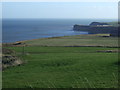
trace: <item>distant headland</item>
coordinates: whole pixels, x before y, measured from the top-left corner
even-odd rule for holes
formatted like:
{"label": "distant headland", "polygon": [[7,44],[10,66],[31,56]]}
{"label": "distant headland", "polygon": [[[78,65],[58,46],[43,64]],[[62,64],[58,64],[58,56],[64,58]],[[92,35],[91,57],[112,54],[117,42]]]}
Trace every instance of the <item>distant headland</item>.
{"label": "distant headland", "polygon": [[76,31],[86,31],[90,34],[110,34],[110,36],[116,36],[120,36],[119,33],[120,35],[120,32],[118,28],[118,26],[111,25],[107,23],[95,22],[93,22],[88,25],[77,25],[79,24],[74,25],[73,30]]}

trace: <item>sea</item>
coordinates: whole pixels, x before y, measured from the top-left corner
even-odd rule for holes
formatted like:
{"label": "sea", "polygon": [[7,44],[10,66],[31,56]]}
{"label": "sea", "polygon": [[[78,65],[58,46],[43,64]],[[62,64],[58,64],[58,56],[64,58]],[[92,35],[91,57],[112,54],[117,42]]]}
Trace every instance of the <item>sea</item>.
{"label": "sea", "polygon": [[84,34],[88,34],[88,32],[76,31],[73,30],[73,27],[75,24],[88,25],[92,22],[113,22],[117,20],[111,19],[2,19],[2,42],[5,43],[10,43],[18,41],[27,40],[42,38],[55,37],[64,36],[79,35]]}

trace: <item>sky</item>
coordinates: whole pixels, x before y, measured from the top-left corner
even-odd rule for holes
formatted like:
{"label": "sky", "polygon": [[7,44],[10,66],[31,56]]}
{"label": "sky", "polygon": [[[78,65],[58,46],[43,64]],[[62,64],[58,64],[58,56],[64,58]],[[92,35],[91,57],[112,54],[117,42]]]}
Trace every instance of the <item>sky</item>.
{"label": "sky", "polygon": [[2,18],[18,18],[16,19],[23,18],[93,18],[112,19],[117,19],[118,15],[118,3],[116,2],[3,2],[2,5]]}
{"label": "sky", "polygon": [[120,0],[0,0],[3,2],[118,2]]}

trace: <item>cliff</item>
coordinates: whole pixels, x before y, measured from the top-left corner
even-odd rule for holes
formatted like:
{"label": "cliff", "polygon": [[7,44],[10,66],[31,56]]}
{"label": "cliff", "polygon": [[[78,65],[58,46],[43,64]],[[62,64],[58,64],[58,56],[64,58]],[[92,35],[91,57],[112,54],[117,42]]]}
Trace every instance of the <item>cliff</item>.
{"label": "cliff", "polygon": [[94,22],[93,22],[89,25],[74,25],[73,30],[76,31],[85,31],[89,33],[90,34],[100,34],[98,33],[105,34],[111,34],[111,36],[116,36],[120,36],[119,33],[120,35],[120,32],[118,28],[118,27],[113,26],[106,23]]}

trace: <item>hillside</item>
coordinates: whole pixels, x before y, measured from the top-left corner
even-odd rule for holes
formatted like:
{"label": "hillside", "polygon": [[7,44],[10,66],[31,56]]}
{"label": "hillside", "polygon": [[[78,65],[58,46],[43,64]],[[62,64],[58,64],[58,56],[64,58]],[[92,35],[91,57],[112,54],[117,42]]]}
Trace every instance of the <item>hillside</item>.
{"label": "hillside", "polygon": [[[15,56],[19,57],[23,61],[27,62],[26,64],[6,69],[2,72],[3,75],[2,80],[3,84],[3,88],[32,88],[30,89],[39,88],[87,88],[85,89],[92,88],[118,88],[118,72],[119,63],[118,60],[118,38],[116,37],[105,37],[108,35],[104,34],[95,34],[93,35],[82,35],[70,36],[60,37],[48,38],[31,40],[23,41],[15,43],[7,44],[3,44],[4,48],[9,48],[9,50],[11,50],[15,52]],[[25,45],[22,44],[25,43]]]}

